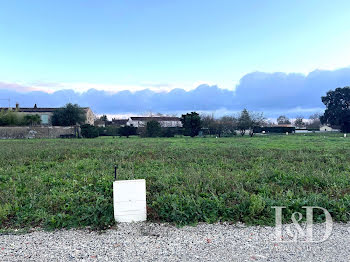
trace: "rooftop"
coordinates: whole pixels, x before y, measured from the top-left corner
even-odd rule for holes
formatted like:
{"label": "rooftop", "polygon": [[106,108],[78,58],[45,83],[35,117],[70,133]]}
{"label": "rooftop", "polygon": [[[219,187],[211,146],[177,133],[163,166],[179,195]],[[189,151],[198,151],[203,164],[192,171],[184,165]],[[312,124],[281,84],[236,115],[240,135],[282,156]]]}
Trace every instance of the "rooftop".
{"label": "rooftop", "polygon": [[[6,111],[10,109],[18,112],[25,112],[29,113],[38,112],[53,112],[60,108],[61,107],[51,108],[38,108],[35,103],[33,108],[24,107],[22,108],[17,105],[13,108],[4,107],[0,107],[0,111],[2,110]],[[84,107],[82,108],[86,111],[89,110],[89,107]]]}
{"label": "rooftop", "polygon": [[124,124],[125,125],[128,121],[128,119],[114,119],[113,117],[112,121],[109,121],[114,124],[119,124],[123,125]]}
{"label": "rooftop", "polygon": [[181,121],[181,119],[177,117],[159,116],[161,117],[130,117],[131,120],[136,121],[151,121],[153,120],[158,121]]}

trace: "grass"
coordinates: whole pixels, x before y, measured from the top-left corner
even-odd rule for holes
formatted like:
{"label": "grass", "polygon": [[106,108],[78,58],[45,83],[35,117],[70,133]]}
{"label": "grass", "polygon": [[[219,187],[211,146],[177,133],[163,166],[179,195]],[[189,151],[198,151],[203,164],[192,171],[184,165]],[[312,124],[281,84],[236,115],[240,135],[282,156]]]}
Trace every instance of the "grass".
{"label": "grass", "polygon": [[78,227],[106,228],[114,224],[112,188],[114,165],[119,164],[118,179],[132,179],[145,178],[147,183],[148,220],[173,222],[179,225],[194,224],[198,222],[239,221],[249,224],[274,224],[274,211],[271,206],[285,206],[284,215],[285,222],[293,212],[300,212],[303,205],[318,206],[328,209],[335,221],[349,221],[350,193],[350,138],[343,138],[340,133],[333,135],[281,135],[223,138],[218,139],[212,138],[108,138],[65,140],[0,140],[0,229],[10,229],[40,226],[47,229]]}

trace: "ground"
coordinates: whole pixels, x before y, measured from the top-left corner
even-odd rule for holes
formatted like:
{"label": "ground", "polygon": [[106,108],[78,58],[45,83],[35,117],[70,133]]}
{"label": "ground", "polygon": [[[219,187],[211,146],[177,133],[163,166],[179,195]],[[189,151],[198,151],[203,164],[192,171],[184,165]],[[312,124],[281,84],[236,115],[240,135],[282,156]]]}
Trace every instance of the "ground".
{"label": "ground", "polygon": [[[254,137],[208,138],[121,138],[103,137],[95,139],[0,140],[0,229],[5,230],[23,228],[41,227],[46,229],[79,227],[106,228],[114,225],[112,195],[112,183],[114,179],[114,165],[118,164],[118,179],[128,179],[145,178],[147,182],[147,204],[149,221],[169,222],[180,225],[222,221],[239,222],[257,225],[273,225],[275,220],[273,206],[286,206],[284,214],[284,222],[289,222],[292,212],[302,212],[302,206],[319,206],[328,209],[335,221],[349,221],[350,193],[350,138],[345,138],[340,134],[329,135],[319,134],[305,135],[258,135]],[[315,220],[321,221],[323,217],[315,215]]]}
{"label": "ground", "polygon": [[[179,228],[165,224],[143,223],[122,223],[115,229],[110,229],[103,232],[84,230],[58,230],[53,232],[41,231],[36,231],[26,234],[10,234],[0,235],[0,261],[151,261],[228,261],[241,262],[245,261],[258,262],[279,262],[283,261],[304,262],[318,261],[331,262],[350,262],[350,251],[348,247],[350,243],[350,224],[335,224],[331,236],[325,241],[320,243],[290,242],[286,239],[281,242],[276,242],[274,236],[275,229],[271,227],[251,226],[247,227],[241,224],[200,224],[195,227],[187,226]],[[316,224],[314,228],[314,240],[322,239],[324,234],[321,224]]]}

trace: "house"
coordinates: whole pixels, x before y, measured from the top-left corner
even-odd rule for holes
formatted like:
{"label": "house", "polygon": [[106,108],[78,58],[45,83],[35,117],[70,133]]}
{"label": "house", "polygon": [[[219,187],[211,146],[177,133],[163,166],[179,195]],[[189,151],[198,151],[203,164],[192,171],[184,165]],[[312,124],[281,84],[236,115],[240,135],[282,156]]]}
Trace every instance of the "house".
{"label": "house", "polygon": [[117,119],[113,118],[112,121],[107,120],[105,121],[100,119],[96,119],[94,122],[94,125],[98,127],[108,127],[106,126],[121,127],[127,125],[129,119]]}
{"label": "house", "polygon": [[340,127],[336,126],[322,125],[320,127],[320,132],[340,132]]}
{"label": "house", "polygon": [[[44,125],[51,125],[51,120],[53,113],[59,108],[40,108],[35,104],[33,108],[21,108],[17,102],[16,107],[16,108],[11,109],[21,114],[26,115],[39,115],[41,119],[41,124]],[[86,119],[85,123],[93,125],[94,123],[94,119],[95,117],[92,111],[89,107],[83,107],[83,109],[85,113]],[[9,108],[0,108],[0,110],[9,110]]]}
{"label": "house", "polygon": [[108,125],[120,127],[127,125],[128,121],[130,120],[128,119],[119,119],[113,118],[112,121],[108,121],[107,124]]}
{"label": "house", "polygon": [[130,117],[127,123],[127,125],[132,125],[135,127],[145,127],[148,121],[156,121],[160,123],[161,127],[182,127],[181,119],[177,117],[159,116],[158,116],[150,117]]}
{"label": "house", "polygon": [[94,126],[101,127],[105,127],[106,125],[106,121],[104,121],[100,119],[96,119],[94,122]]}

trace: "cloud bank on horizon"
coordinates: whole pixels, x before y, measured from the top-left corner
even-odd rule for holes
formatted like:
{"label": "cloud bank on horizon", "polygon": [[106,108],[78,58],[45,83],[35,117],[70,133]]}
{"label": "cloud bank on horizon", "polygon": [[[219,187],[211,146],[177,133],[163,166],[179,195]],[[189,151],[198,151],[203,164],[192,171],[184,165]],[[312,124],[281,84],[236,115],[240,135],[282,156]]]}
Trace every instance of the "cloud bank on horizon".
{"label": "cloud bank on horizon", "polygon": [[[23,107],[32,107],[35,103],[40,107],[59,107],[69,102],[91,107],[96,114],[141,114],[148,111],[164,113],[177,114],[189,111],[213,112],[219,115],[239,111],[246,107],[248,110],[264,112],[267,117],[275,117],[281,114],[285,114],[291,117],[298,115],[308,116],[313,113],[323,111],[324,107],[320,98],[328,91],[337,87],[350,86],[350,68],[344,68],[331,71],[316,70],[306,75],[295,73],[288,74],[279,72],[273,73],[255,72],[244,75],[234,91],[220,88],[215,85],[209,85],[203,84],[192,90],[185,90],[178,87],[167,92],[158,92],[148,89],[132,92],[128,90],[112,93],[108,91],[92,89],[82,93],[76,92],[70,88],[49,93],[42,91],[22,92],[29,88],[18,84],[0,83],[0,99],[10,98],[12,103],[18,102]],[[6,100],[0,100],[0,106],[7,106]]]}

